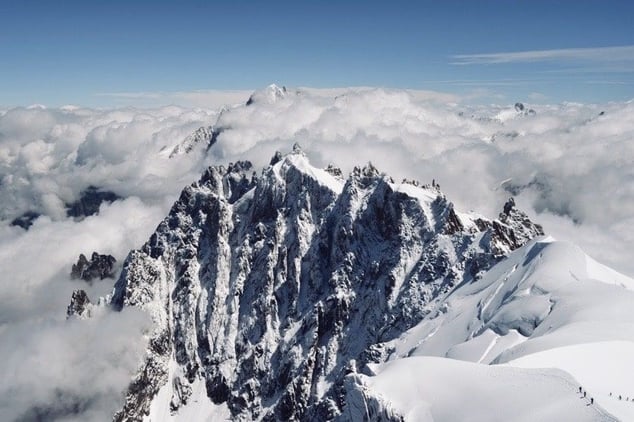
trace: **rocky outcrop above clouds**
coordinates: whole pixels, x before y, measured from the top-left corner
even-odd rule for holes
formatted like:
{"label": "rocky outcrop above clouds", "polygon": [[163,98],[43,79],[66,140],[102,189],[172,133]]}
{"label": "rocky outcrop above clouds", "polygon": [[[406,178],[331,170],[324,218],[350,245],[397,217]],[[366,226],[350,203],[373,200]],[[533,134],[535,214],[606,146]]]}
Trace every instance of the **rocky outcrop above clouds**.
{"label": "rocky outcrop above clouds", "polygon": [[344,405],[344,377],[356,365],[383,361],[388,353],[379,345],[403,333],[424,318],[436,303],[456,285],[477,278],[509,252],[543,231],[509,202],[497,221],[457,212],[437,184],[397,183],[371,165],[355,168],[346,180],[331,165],[327,171],[313,167],[297,145],[290,154],[276,156],[258,177],[247,162],[209,168],[197,182],[185,188],[169,214],[142,248],[131,252],[109,301],[114,308],[139,307],[150,313],[154,323],[146,359],[128,391],[124,407],[117,415],[116,420],[140,420],[161,405],[155,397],[170,397],[170,411],[175,415],[191,401],[193,391],[204,384],[205,400],[226,407],[234,419],[282,420],[311,418],[325,420],[339,416]]}

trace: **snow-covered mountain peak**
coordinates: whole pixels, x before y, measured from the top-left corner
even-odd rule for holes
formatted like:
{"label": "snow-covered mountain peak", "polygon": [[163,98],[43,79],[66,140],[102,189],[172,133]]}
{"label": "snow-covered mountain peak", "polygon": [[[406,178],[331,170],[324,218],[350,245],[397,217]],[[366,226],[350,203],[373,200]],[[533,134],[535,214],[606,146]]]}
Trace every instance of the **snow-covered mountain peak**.
{"label": "snow-covered mountain peak", "polygon": [[362,167],[356,166],[353,168],[352,175],[354,179],[363,180],[373,179],[378,177],[381,175],[378,169],[370,162]]}
{"label": "snow-covered mountain peak", "polygon": [[276,152],[270,161],[270,165],[262,171],[262,175],[266,179],[266,183],[272,187],[284,190],[288,190],[288,188],[296,189],[298,192],[315,187],[327,189],[334,194],[339,194],[343,187],[343,182],[341,178],[326,169],[322,169],[312,166],[307,156],[300,147],[298,143],[295,143],[291,151],[284,155],[280,152]]}
{"label": "snow-covered mountain peak", "polygon": [[279,88],[276,84],[272,84],[261,90],[255,91],[249,98],[246,104],[247,106],[253,104],[260,103],[269,104],[273,104],[282,99],[286,96],[288,92],[285,86]]}
{"label": "snow-covered mountain peak", "polygon": [[110,301],[115,307],[138,306],[150,312],[155,323],[144,364],[131,386],[124,407],[116,418],[138,420],[151,413],[151,421],[186,414],[194,403],[204,403],[209,412],[226,412],[236,419],[330,419],[342,413],[345,373],[357,365],[383,361],[387,356],[381,345],[414,326],[434,309],[438,301],[456,286],[478,278],[524,240],[541,234],[541,228],[531,223],[512,225],[516,218],[490,221],[482,218],[465,223],[436,185],[397,184],[370,164],[354,170],[345,182],[337,168],[316,169],[297,147],[286,155],[277,154],[258,177],[248,161],[206,169],[200,180],[187,187],[145,246],[129,255]]}
{"label": "snow-covered mountain peak", "polygon": [[187,154],[199,146],[203,146],[208,149],[216,140],[217,134],[214,130],[214,126],[201,126],[183,140],[178,144],[172,147],[165,147],[161,152],[162,155],[168,155],[169,158],[173,158],[180,155]]}

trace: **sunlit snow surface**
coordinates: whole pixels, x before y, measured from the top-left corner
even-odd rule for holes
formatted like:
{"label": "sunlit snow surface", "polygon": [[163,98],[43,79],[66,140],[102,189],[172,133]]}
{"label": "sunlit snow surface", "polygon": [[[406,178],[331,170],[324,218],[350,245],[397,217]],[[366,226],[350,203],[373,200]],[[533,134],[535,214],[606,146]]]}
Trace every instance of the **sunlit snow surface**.
{"label": "sunlit snow surface", "polygon": [[401,359],[382,365],[375,376],[358,375],[355,380],[366,397],[365,404],[353,394],[349,396],[349,403],[346,416],[351,420],[364,420],[373,410],[374,400],[395,414],[403,416],[406,421],[435,422],[468,421],[595,421],[610,421],[614,419],[597,404],[589,406],[589,399],[584,399],[578,394],[577,383],[571,376],[558,369],[525,369],[503,366],[490,366],[433,357],[411,357]]}
{"label": "sunlit snow surface", "polygon": [[599,405],[621,420],[626,421],[634,420],[634,380],[632,376],[634,372],[634,342],[618,341],[605,341],[607,342],[585,343],[551,349],[525,356],[510,362],[509,365],[525,368],[560,368],[571,374],[588,393],[588,397],[593,397]]}
{"label": "sunlit snow surface", "polygon": [[[461,287],[451,293],[438,311],[392,343],[394,350],[389,363],[372,369],[379,375],[372,377],[361,376],[359,382],[373,394],[377,394],[415,420],[433,415],[433,420],[474,420],[457,411],[448,397],[460,397],[460,407],[471,408],[475,415],[483,415],[481,420],[522,420],[522,413],[510,414],[529,402],[540,403],[525,420],[600,420],[600,407],[623,421],[634,418],[634,384],[631,375],[634,371],[634,294],[632,280],[590,259],[574,245],[545,239],[531,242],[492,269],[479,281]],[[555,371],[519,370],[515,368],[557,368],[568,373],[565,377]],[[586,407],[590,398],[594,399],[593,409],[597,414],[588,413]],[[475,362],[462,367],[454,359]],[[422,402],[428,405],[418,403],[411,391],[417,391]],[[587,393],[584,401],[578,392],[579,386]],[[430,360],[429,355],[453,359]],[[512,401],[514,407],[499,406]],[[539,409],[545,409],[542,415],[534,413]],[[572,419],[562,416],[569,411]],[[489,406],[497,410],[488,414]],[[447,397],[442,394],[443,388],[447,389]]]}

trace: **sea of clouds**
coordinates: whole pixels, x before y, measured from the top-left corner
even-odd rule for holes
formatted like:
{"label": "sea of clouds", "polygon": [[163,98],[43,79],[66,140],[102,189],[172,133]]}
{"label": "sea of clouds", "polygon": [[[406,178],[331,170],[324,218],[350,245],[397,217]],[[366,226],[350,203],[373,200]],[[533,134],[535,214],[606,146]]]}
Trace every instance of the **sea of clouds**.
{"label": "sea of clouds", "polygon": [[[102,280],[91,285],[69,278],[70,268],[80,253],[106,252],[122,262],[130,249],[140,247],[166,213],[184,185],[196,180],[206,166],[247,159],[259,167],[266,165],[276,150],[287,152],[297,141],[315,165],[336,164],[346,172],[369,161],[396,180],[406,178],[428,183],[434,178],[458,209],[495,217],[509,195],[554,237],[575,242],[594,258],[632,277],[634,269],[634,103],[534,105],[516,109],[513,104],[477,106],[465,104],[459,97],[428,92],[375,89],[285,90],[270,86],[255,95],[252,103],[216,109],[177,107],[101,110],[72,107],[53,109],[40,107],[0,109],[0,315],[0,415],[27,420],[42,412],[72,420],[103,420],[120,406],[121,395],[142,356],[147,317],[131,311],[120,313],[103,311],[90,321],[64,320],[72,289],[85,288],[93,300],[108,293],[114,282]],[[67,217],[65,207],[90,185],[114,192],[124,199],[102,206],[98,214],[80,220]],[[168,158],[172,149],[197,128],[209,124],[222,129],[210,150],[198,145],[191,153]],[[9,225],[12,220],[28,211],[43,215],[27,230]]]}

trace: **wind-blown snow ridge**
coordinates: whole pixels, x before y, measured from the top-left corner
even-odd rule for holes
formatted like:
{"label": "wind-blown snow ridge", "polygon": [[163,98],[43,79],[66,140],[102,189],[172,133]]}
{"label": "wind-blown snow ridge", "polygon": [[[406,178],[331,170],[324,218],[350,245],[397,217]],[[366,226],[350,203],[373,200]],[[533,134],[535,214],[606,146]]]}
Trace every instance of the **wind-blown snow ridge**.
{"label": "wind-blown snow ridge", "polygon": [[497,221],[457,213],[437,185],[398,184],[372,166],[356,167],[345,181],[335,167],[322,170],[312,167],[298,145],[288,155],[277,154],[258,177],[248,161],[208,169],[197,183],[185,188],[166,219],[141,249],[130,253],[109,302],[117,308],[137,306],[149,311],[155,324],[145,362],[130,387],[123,407],[116,420],[141,420],[162,406],[154,397],[169,397],[171,416],[178,419],[194,400],[201,401],[200,386],[204,385],[209,402],[226,409],[234,419],[266,420],[309,419],[329,420],[342,415],[345,403],[344,375],[370,362],[383,362],[389,354],[384,345],[424,319],[455,286],[474,281],[511,251],[543,232],[509,201]]}
{"label": "wind-blown snow ridge", "polygon": [[[631,374],[634,364],[618,352],[618,348],[629,350],[634,346],[634,293],[631,289],[632,280],[594,261],[574,245],[549,238],[539,238],[529,242],[491,269],[480,279],[455,288],[425,319],[398,338],[382,346],[392,352],[387,361],[398,362],[408,357],[442,357],[487,364],[500,364],[530,368],[560,368],[570,372],[588,393],[586,404],[602,407],[625,421],[634,417],[634,406],[625,406],[607,393],[634,388],[628,377],[616,377],[612,374]],[[349,380],[348,392],[357,407],[362,397],[355,390],[366,391],[364,400],[376,404],[376,394],[380,393],[384,402],[399,401],[399,392],[415,387],[417,376],[410,379],[399,378],[403,388],[386,394],[381,386],[385,379],[389,380],[395,373],[375,379],[359,377]],[[496,386],[484,384],[476,384],[492,395],[484,400],[478,414],[487,414],[485,402],[494,400]],[[440,378],[457,378],[455,364],[443,362]],[[428,361],[419,361],[416,367],[421,367],[418,377],[431,377],[434,370]],[[550,398],[560,404],[567,401],[577,386]],[[413,411],[417,405],[414,401],[401,400],[400,415]],[[426,398],[438,409],[446,398],[439,393]],[[540,394],[535,391],[522,393],[522,400],[533,400]],[[574,420],[602,420],[603,416],[578,415]],[[460,380],[469,384],[468,372],[459,376]],[[549,389],[559,382],[550,375],[541,374],[551,378]],[[550,414],[545,420],[559,419],[555,414]],[[383,370],[380,366],[373,370],[377,373]],[[434,420],[444,420],[435,413]],[[508,400],[499,395],[498,402]],[[573,408],[567,411],[579,412]]]}

